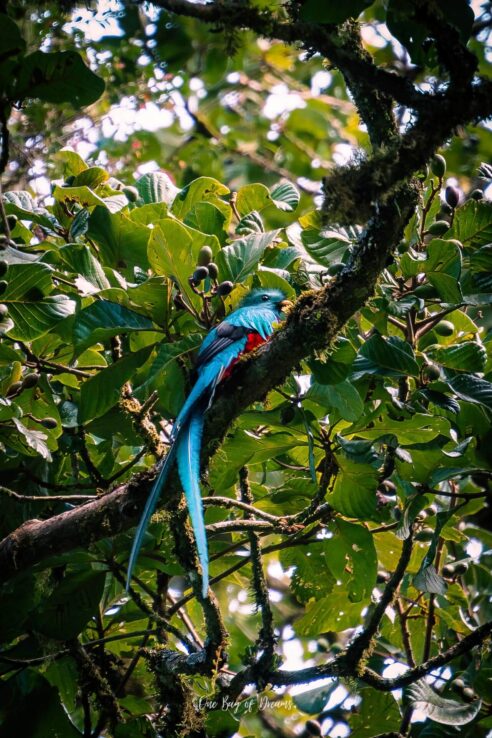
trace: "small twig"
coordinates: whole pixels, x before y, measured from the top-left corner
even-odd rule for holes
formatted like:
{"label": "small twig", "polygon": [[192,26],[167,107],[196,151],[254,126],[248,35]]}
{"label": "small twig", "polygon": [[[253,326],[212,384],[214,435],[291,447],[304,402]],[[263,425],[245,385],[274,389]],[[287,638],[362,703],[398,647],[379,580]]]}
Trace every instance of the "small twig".
{"label": "small twig", "polygon": [[0,492],[5,494],[20,502],[85,502],[95,499],[98,495],[62,495],[46,496],[24,495],[18,493],[0,484]]}

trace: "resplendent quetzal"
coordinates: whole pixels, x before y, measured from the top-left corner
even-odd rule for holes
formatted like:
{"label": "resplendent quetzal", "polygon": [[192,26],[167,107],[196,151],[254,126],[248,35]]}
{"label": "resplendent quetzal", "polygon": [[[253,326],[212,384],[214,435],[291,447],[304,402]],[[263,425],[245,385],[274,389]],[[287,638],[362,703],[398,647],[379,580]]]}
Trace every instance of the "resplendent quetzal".
{"label": "resplendent quetzal", "polygon": [[128,565],[127,585],[130,581],[148,524],[175,460],[187,502],[202,571],[202,593],[206,598],[208,589],[208,551],[199,481],[201,440],[205,413],[212,401],[217,385],[230,371],[241,355],[251,351],[270,337],[274,329],[274,325],[282,319],[282,311],[289,303],[282,291],[275,289],[257,289],[250,292],[242,301],[239,307],[234,311],[206,336],[199,350],[196,367],[197,379],[175,422],[170,440],[171,446],[161,465],[159,473],[150,494],[137,529]]}

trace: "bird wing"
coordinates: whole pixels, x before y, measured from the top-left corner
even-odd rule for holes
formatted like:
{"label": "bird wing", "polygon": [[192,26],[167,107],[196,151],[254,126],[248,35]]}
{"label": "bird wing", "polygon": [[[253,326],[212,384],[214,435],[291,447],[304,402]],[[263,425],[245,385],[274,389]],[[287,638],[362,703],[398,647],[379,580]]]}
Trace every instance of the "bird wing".
{"label": "bird wing", "polygon": [[249,329],[245,326],[239,325],[235,325],[225,320],[209,333],[202,344],[197,359],[196,368],[198,369],[206,364],[218,354],[235,342],[239,341],[247,335]]}

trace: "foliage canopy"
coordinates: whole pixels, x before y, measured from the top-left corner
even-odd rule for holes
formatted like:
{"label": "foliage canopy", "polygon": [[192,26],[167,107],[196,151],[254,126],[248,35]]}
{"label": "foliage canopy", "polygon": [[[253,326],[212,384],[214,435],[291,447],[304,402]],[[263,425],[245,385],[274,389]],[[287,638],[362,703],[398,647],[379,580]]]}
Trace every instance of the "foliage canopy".
{"label": "foliage canopy", "polygon": [[[2,450],[0,573],[0,736],[132,736],[337,735],[486,736],[492,727],[490,530],[492,375],[490,334],[492,283],[491,131],[482,123],[492,114],[492,88],[485,75],[491,12],[477,4],[393,0],[209,2],[162,0],[81,11],[75,3],[3,3],[0,26],[2,221],[0,264],[0,442]],[[123,588],[132,535],[170,429],[193,379],[193,357],[207,331],[256,286],[280,288],[295,303],[286,323],[266,346],[235,368],[207,415],[202,462],[213,596],[201,598],[193,541],[178,483],[172,482],[150,527],[130,591]],[[93,36],[95,18],[104,32]]]}

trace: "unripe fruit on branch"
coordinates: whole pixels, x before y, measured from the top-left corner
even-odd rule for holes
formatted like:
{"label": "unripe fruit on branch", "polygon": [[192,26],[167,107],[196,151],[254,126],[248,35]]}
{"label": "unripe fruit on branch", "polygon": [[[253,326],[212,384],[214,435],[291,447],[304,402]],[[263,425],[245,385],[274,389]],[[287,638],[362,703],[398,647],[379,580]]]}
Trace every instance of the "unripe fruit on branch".
{"label": "unripe fruit on branch", "polygon": [[440,370],[438,366],[434,364],[428,364],[423,369],[423,376],[427,379],[431,381],[437,380],[440,376]]}
{"label": "unripe fruit on branch", "polygon": [[7,289],[8,285],[8,282],[4,280],[1,280],[0,283],[0,295],[4,293]]}
{"label": "unripe fruit on branch", "polygon": [[436,324],[434,328],[435,333],[440,336],[447,337],[451,336],[454,332],[454,325],[449,321],[443,320]]}
{"label": "unripe fruit on branch", "polygon": [[452,208],[456,208],[459,202],[460,198],[460,191],[455,187],[451,185],[446,187],[445,194],[445,199],[448,205]]}
{"label": "unripe fruit on branch", "polygon": [[198,256],[197,264],[200,266],[207,266],[211,261],[213,257],[213,253],[211,247],[205,244],[200,250]]}
{"label": "unripe fruit on branch", "polygon": [[0,320],[4,319],[8,314],[8,306],[4,304],[0,304]]}
{"label": "unripe fruit on branch", "polygon": [[21,391],[22,387],[22,381],[18,381],[11,384],[6,393],[6,396],[9,397],[16,395]]}
{"label": "unripe fruit on branch", "polygon": [[52,417],[48,417],[41,420],[41,425],[45,428],[51,430],[57,428],[58,424],[57,420]]}
{"label": "unripe fruit on branch", "polygon": [[0,277],[2,277],[7,273],[8,269],[8,263],[4,260],[0,260]]}
{"label": "unripe fruit on branch", "polygon": [[443,220],[437,220],[429,226],[428,231],[431,235],[439,236],[442,235],[448,231],[450,227],[450,225],[447,221]]}
{"label": "unripe fruit on branch", "polygon": [[38,383],[40,378],[39,374],[33,373],[26,375],[22,381],[22,389],[29,389],[35,387]]}
{"label": "unripe fruit on branch", "polygon": [[210,262],[207,267],[209,272],[209,277],[212,279],[217,279],[218,275],[218,269],[217,265],[213,262]]}
{"label": "unripe fruit on branch", "polygon": [[209,272],[207,266],[199,266],[194,272],[192,278],[194,284],[198,284],[209,276]]}
{"label": "unripe fruit on branch", "polygon": [[439,178],[443,177],[446,171],[446,161],[442,155],[436,154],[431,161],[431,170],[434,175]]}
{"label": "unripe fruit on branch", "polygon": [[230,281],[223,281],[218,285],[217,290],[217,294],[222,297],[226,296],[231,293],[234,287],[234,284]]}

